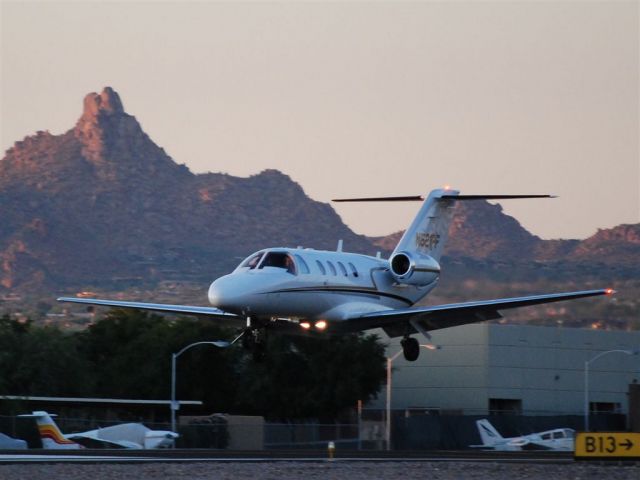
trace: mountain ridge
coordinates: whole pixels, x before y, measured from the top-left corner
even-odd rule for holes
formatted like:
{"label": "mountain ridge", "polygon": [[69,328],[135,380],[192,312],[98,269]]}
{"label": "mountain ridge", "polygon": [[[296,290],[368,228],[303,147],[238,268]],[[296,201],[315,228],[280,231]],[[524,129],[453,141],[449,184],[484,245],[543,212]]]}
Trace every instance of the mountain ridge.
{"label": "mountain ridge", "polygon": [[[127,114],[117,93],[107,86],[101,94],[91,93],[84,98],[82,115],[74,127],[61,135],[39,132],[16,143],[0,162],[0,206],[4,212],[0,235],[0,289],[29,288],[40,285],[75,285],[109,283],[114,276],[139,281],[169,277],[209,279],[233,267],[244,256],[264,246],[262,238],[267,238],[279,245],[316,245],[321,248],[333,248],[336,234],[357,251],[369,251],[373,248],[364,236],[357,235],[345,226],[330,206],[308,199],[300,186],[281,172],[270,170],[245,178],[213,173],[196,175],[174,161],[144,133],[136,118]],[[309,228],[315,219],[321,220]]]}
{"label": "mountain ridge", "polygon": [[[108,86],[99,93],[90,93],[84,97],[82,114],[73,128],[58,136],[42,130],[15,143],[0,161],[0,207],[4,217],[0,225],[0,290],[100,285],[113,285],[115,281],[135,284],[171,279],[207,281],[233,268],[243,257],[265,246],[308,246],[332,250],[340,237],[349,251],[372,254],[378,249],[391,252],[400,234],[372,239],[352,232],[329,205],[309,199],[300,185],[278,170],[267,170],[244,179],[221,173],[194,174],[184,165],[178,164],[146,134],[136,118],[125,111],[124,104],[115,90]],[[640,225],[624,225],[602,230],[586,240],[543,240],[524,229],[516,219],[503,213],[501,206],[482,201],[458,203],[445,253],[446,259],[467,258],[477,261],[496,261],[519,266],[536,262],[554,263],[626,265],[640,259]]]}

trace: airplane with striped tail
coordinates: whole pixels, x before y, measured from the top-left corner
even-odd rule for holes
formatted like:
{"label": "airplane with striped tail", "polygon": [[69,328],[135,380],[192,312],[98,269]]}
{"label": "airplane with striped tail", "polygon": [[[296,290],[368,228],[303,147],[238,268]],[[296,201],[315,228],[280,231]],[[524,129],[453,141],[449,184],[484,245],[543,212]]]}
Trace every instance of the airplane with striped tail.
{"label": "airplane with striped tail", "polygon": [[45,411],[35,411],[30,414],[24,414],[18,416],[35,418],[43,448],[55,450],[64,449],[99,448],[153,449],[173,447],[178,434],[170,431],[153,430],[140,423],[125,423],[78,433],[66,434],[62,433],[51,414]]}

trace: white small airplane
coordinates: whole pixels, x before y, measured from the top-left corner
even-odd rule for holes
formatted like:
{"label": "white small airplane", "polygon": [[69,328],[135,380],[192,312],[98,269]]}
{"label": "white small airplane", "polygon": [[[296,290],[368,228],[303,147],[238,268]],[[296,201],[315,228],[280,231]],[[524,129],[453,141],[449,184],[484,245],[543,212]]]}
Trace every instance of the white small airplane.
{"label": "white small airplane", "polygon": [[114,448],[147,449],[171,448],[179,434],[169,431],[152,430],[139,423],[126,423],[79,433],[69,434],[63,434],[60,430],[50,414],[45,411],[35,411],[31,414],[25,414],[19,416],[35,418],[44,449],[70,449],[93,448]]}
{"label": "white small airplane", "polygon": [[201,316],[243,327],[242,332],[232,341],[214,342],[220,348],[226,348],[241,338],[244,345],[260,357],[266,330],[297,334],[318,335],[342,334],[382,328],[389,337],[403,337],[401,343],[405,359],[415,361],[420,353],[419,341],[410,335],[420,333],[430,340],[429,331],[438,329],[501,318],[500,311],[512,308],[614,293],[612,289],[602,289],[477,301],[431,306],[413,306],[436,287],[440,274],[440,261],[456,202],[488,199],[553,198],[549,195],[460,195],[458,191],[446,188],[433,190],[425,200],[423,196],[343,199],[333,201],[422,201],[422,207],[387,261],[383,258],[343,252],[341,241],[336,252],[297,248],[268,248],[251,254],[231,273],[215,280],[209,287],[208,300],[213,307],[159,304],[84,298],[60,297],[58,301]]}
{"label": "white small airplane", "polygon": [[483,443],[482,445],[471,445],[471,447],[489,449],[501,451],[540,450],[574,451],[574,444],[575,430],[568,428],[562,428],[530,434],[525,436],[505,438],[501,436],[498,432],[488,420],[484,419],[476,421],[477,428]]}

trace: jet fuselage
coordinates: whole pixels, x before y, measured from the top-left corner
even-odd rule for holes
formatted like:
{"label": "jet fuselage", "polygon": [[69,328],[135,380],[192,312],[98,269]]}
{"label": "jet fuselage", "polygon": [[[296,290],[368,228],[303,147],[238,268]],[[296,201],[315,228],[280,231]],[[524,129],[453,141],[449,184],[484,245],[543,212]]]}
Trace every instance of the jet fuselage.
{"label": "jet fuselage", "polygon": [[219,278],[210,285],[208,292],[209,303],[222,310],[246,317],[283,317],[313,320],[341,321],[352,317],[355,312],[362,313],[410,307],[426,295],[436,286],[439,276],[435,272],[429,285],[415,286],[398,283],[390,273],[388,260],[359,254],[296,248],[271,248],[254,253],[241,263],[232,273]]}

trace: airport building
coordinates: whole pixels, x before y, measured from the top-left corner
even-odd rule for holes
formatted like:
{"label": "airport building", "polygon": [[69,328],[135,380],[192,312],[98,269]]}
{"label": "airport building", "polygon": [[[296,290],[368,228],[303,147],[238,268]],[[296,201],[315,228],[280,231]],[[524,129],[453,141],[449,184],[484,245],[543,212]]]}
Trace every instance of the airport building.
{"label": "airport building", "polygon": [[[417,362],[406,362],[401,353],[393,360],[391,409],[405,411],[406,415],[430,413],[476,415],[511,413],[526,415],[581,415],[584,411],[585,387],[585,362],[589,361],[589,403],[591,413],[629,413],[628,393],[630,385],[640,383],[640,354],[631,352],[640,350],[640,331],[632,332],[518,325],[475,324],[433,331],[433,344],[441,346],[438,350],[423,349]],[[369,404],[368,408],[379,409],[387,408],[384,387],[378,398]],[[399,338],[391,341],[386,353],[390,359],[401,350]]]}

